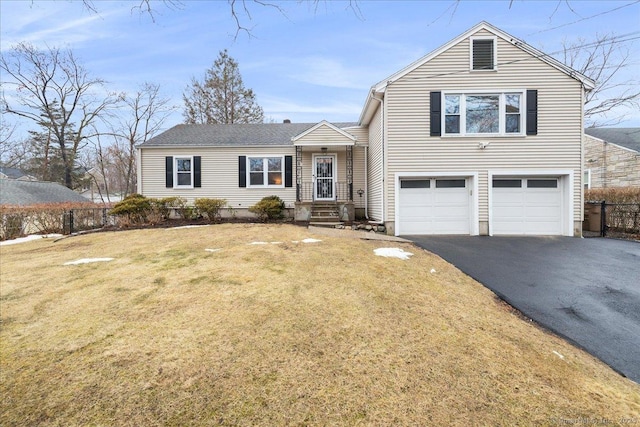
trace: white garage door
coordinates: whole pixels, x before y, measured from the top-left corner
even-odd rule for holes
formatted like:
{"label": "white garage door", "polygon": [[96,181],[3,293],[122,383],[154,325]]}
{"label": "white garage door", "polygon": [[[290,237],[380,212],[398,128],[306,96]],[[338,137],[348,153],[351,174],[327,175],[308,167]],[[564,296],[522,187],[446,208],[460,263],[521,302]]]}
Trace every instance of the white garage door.
{"label": "white garage door", "polygon": [[423,179],[400,179],[398,223],[399,227],[398,234],[470,234],[469,199],[466,178],[434,178],[425,178]]}
{"label": "white garage door", "polygon": [[562,194],[558,178],[500,178],[494,177],[492,184],[493,201],[492,206],[492,235],[562,235]]}

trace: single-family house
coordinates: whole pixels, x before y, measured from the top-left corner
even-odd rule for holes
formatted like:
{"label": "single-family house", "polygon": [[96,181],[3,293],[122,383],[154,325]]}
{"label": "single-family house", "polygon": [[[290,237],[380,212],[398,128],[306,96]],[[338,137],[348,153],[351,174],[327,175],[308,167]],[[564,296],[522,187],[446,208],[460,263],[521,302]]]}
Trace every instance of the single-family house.
{"label": "single-family house", "polygon": [[584,173],[583,184],[585,189],[594,188],[629,187],[640,187],[640,128],[586,128],[584,138]]}
{"label": "single-family house", "polygon": [[594,88],[594,82],[554,59],[484,21],[444,45],[371,87],[357,123],[295,123],[224,125],[179,125],[138,146],[138,192],[149,197],[181,196],[191,201],[198,197],[225,198],[238,215],[267,195],[279,195],[299,220],[313,220],[329,212],[342,221],[360,217],[385,226],[389,234],[548,235],[580,235],[582,222],[582,149],[584,92]]}
{"label": "single-family house", "polygon": [[10,167],[0,165],[0,179],[8,179],[24,181],[36,181],[37,179],[21,170],[21,169]]}
{"label": "single-family house", "polygon": [[91,201],[72,190],[58,183],[38,181],[26,181],[18,180],[0,179],[0,206],[21,207],[52,203],[90,203]]}

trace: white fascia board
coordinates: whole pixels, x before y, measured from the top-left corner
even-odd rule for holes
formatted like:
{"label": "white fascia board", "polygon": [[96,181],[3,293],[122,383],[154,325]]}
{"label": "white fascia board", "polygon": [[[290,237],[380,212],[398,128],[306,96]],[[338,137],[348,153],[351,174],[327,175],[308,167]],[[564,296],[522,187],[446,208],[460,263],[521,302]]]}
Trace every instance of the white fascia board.
{"label": "white fascia board", "polygon": [[[358,121],[358,125],[363,126],[367,126],[372,118],[380,103],[380,99],[384,98],[385,88],[377,92],[373,86],[368,94],[362,111],[360,117]],[[377,98],[375,96],[376,94],[381,96],[381,98]]]}
{"label": "white fascia board", "polygon": [[[329,122],[323,119],[322,121],[300,134],[291,138],[291,141],[295,143],[296,141],[313,132],[322,126],[326,126],[352,141],[354,144],[357,139],[357,136],[352,135]],[[354,145],[352,144],[344,143],[339,145]],[[295,145],[300,145],[299,143]]]}

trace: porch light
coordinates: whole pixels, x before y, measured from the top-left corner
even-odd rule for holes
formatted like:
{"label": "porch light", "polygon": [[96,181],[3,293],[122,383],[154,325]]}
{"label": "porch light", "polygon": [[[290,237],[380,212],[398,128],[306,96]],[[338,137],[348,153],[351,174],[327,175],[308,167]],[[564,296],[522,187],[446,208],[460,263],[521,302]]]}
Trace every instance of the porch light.
{"label": "porch light", "polygon": [[321,151],[324,153],[326,153],[328,151],[327,147],[321,147]]}
{"label": "porch light", "polygon": [[362,189],[358,189],[357,191],[357,195],[358,194],[361,199],[364,193],[364,190]]}

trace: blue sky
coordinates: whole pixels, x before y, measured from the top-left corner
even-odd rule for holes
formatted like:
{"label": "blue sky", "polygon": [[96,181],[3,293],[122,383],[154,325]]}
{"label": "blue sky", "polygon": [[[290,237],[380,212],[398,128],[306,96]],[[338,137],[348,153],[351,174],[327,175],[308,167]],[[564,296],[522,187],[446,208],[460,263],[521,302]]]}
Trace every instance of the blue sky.
{"label": "blue sky", "polygon": [[[249,2],[250,18],[242,13],[239,18],[251,31],[251,37],[242,31],[236,36],[236,28],[227,1],[184,1],[175,8],[154,0],[155,20],[133,9],[139,2],[113,1],[93,1],[98,13],[89,12],[79,1],[4,1],[0,2],[0,48],[4,52],[17,42],[26,41],[39,45],[71,47],[93,76],[107,80],[109,89],[115,91],[133,91],[143,82],[159,83],[163,94],[179,108],[165,123],[165,129],[182,122],[182,94],[193,75],[199,79],[212,64],[219,51],[226,48],[239,63],[245,86],[254,90],[267,118],[278,122],[288,118],[295,122],[340,121],[357,121],[369,87],[452,39],[483,19],[549,54],[561,50],[563,41],[576,42],[580,37],[590,42],[597,34],[640,34],[640,1],[531,1],[516,0],[474,1],[357,1],[357,11],[342,1],[277,2],[283,11]],[[640,39],[624,44],[631,58],[627,76],[640,81]],[[629,118],[618,126],[640,126],[640,111],[628,110]]]}

